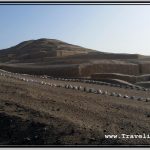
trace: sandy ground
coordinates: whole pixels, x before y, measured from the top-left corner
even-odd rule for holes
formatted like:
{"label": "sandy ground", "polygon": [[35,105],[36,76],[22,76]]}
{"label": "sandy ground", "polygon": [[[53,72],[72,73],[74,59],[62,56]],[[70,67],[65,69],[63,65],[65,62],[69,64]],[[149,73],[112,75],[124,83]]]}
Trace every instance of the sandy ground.
{"label": "sandy ground", "polygon": [[[102,95],[91,93],[87,93],[70,89],[61,88],[22,81],[8,77],[0,76],[0,133],[0,144],[3,145],[65,145],[143,145],[150,144],[150,139],[139,138],[135,139],[123,138],[109,139],[105,138],[105,135],[110,134],[115,134],[119,135],[122,134],[137,135],[145,133],[146,134],[150,134],[150,102],[141,101],[121,98],[122,97],[114,97],[106,95]],[[110,92],[116,92],[135,96],[150,97],[150,91],[141,91],[107,86],[76,82],[59,81],[47,79],[42,79],[38,77],[34,78],[38,80],[44,80],[48,82],[60,84],[68,83],[69,84],[86,86],[109,91]],[[35,77],[27,77],[31,79]]]}

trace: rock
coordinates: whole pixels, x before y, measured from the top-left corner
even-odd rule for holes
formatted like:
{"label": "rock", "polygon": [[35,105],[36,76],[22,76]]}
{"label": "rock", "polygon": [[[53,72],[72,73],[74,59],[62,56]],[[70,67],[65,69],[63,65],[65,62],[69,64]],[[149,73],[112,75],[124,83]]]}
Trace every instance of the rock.
{"label": "rock", "polygon": [[123,98],[129,98],[129,96],[128,95],[124,95]]}
{"label": "rock", "polygon": [[103,93],[102,90],[98,89],[97,92],[98,94],[102,94]]}
{"label": "rock", "polygon": [[150,98],[146,98],[145,102],[146,100],[146,102],[150,102]]}
{"label": "rock", "polygon": [[73,86],[71,85],[69,85],[69,89],[73,89]]}
{"label": "rock", "polygon": [[120,93],[115,96],[119,97],[122,97],[122,95]]}
{"label": "rock", "polygon": [[78,90],[78,86],[73,86],[73,89]]}
{"label": "rock", "polygon": [[84,87],[80,86],[79,85],[78,90],[83,91],[84,91]]}
{"label": "rock", "polygon": [[110,93],[110,96],[116,96],[116,94],[117,93],[114,92]]}
{"label": "rock", "polygon": [[108,92],[107,91],[103,91],[102,94],[104,95],[108,95]]}
{"label": "rock", "polygon": [[69,86],[70,85],[65,85],[65,89],[66,87],[68,90]]}

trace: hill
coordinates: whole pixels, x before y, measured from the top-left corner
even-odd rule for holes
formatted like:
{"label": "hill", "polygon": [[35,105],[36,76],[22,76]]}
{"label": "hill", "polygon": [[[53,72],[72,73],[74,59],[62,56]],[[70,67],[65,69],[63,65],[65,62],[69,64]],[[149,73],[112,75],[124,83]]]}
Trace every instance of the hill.
{"label": "hill", "polygon": [[42,60],[45,58],[50,57],[59,57],[72,55],[81,54],[85,54],[91,52],[92,50],[78,46],[66,43],[59,40],[51,39],[39,39],[37,40],[33,40],[25,41],[15,46],[11,47],[7,49],[4,49],[0,51],[0,61],[3,62],[20,62],[37,61],[37,63],[39,59]]}
{"label": "hill", "polygon": [[50,62],[56,61],[62,59],[66,61],[66,58],[70,60],[84,60],[84,62],[95,59],[132,59],[130,60],[140,59],[144,60],[144,59],[148,60],[150,58],[148,57],[136,54],[121,54],[109,53],[101,52],[94,50],[75,45],[70,44],[59,40],[53,39],[40,38],[42,39],[24,41],[17,45],[9,48],[7,49],[0,50],[0,62],[16,63],[20,63],[37,62],[35,63],[42,62]]}
{"label": "hill", "polygon": [[98,73],[118,73],[130,75],[150,74],[150,68],[149,70],[150,61],[150,57],[137,54],[114,53],[110,53],[102,52],[67,43],[59,40],[53,39],[49,39],[41,38],[43,39],[25,41],[15,46],[11,47],[7,49],[0,50],[0,68],[15,72],[44,75],[43,74],[52,76],[73,77],[89,77],[93,74]]}

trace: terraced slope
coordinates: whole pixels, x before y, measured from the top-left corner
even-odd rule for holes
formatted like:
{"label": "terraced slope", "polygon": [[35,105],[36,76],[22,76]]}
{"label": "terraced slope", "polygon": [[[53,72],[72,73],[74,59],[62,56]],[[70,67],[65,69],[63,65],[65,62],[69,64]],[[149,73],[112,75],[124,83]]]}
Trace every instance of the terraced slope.
{"label": "terraced slope", "polygon": [[137,54],[125,54],[117,53],[119,54],[102,52],[90,49],[75,45],[71,44],[55,39],[47,39],[43,38],[41,39],[24,41],[19,44],[6,49],[0,50],[0,69],[3,69],[20,73],[37,74],[39,75],[44,74],[57,77],[88,77],[96,73],[121,73],[127,75],[137,75],[150,74],[149,64],[149,56],[144,56]]}

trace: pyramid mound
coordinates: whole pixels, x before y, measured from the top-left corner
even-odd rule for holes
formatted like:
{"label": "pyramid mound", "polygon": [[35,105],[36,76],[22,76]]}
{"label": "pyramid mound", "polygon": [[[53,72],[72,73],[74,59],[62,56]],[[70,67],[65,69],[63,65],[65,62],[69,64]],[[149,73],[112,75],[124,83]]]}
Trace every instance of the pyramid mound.
{"label": "pyramid mound", "polygon": [[15,46],[0,51],[0,61],[4,62],[13,61],[20,61],[31,60],[35,60],[42,59],[46,57],[56,57],[65,56],[74,55],[82,53],[87,54],[87,53],[93,51],[89,49],[88,49],[78,46],[66,43],[59,40],[53,39],[49,39],[41,38],[43,39],[25,41]]}

